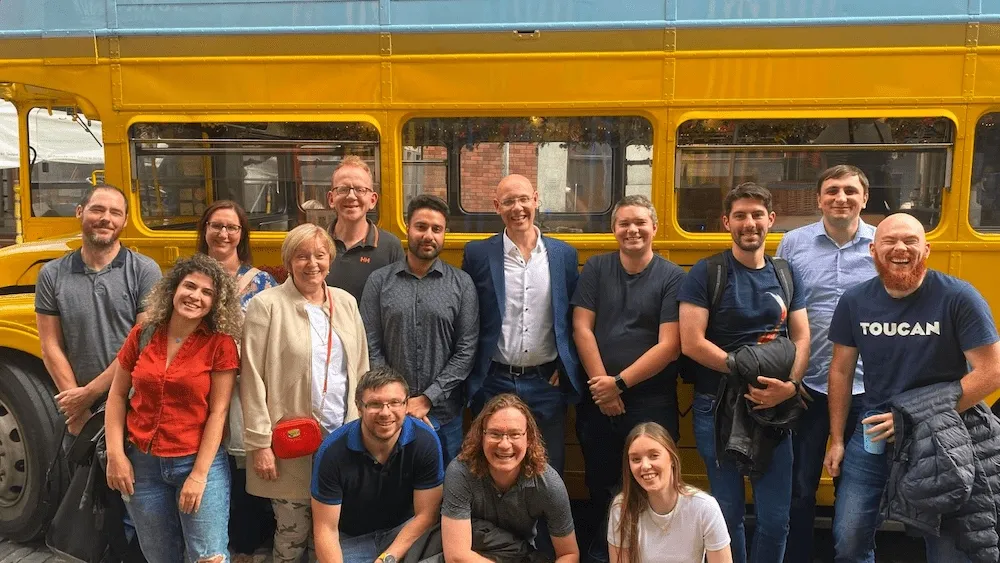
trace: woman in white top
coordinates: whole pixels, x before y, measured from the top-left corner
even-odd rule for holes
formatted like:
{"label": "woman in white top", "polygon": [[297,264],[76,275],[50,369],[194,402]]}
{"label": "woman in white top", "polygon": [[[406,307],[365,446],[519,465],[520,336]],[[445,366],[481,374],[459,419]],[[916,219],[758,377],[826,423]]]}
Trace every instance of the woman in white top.
{"label": "woman in white top", "polygon": [[700,563],[707,557],[707,563],[733,563],[728,529],[717,501],[706,493],[688,485],[682,480],[680,460],[676,445],[663,426],[647,421],[636,426],[626,438],[623,465],[623,489],[611,504],[608,531],[609,555],[612,563],[662,562],[667,563]]}

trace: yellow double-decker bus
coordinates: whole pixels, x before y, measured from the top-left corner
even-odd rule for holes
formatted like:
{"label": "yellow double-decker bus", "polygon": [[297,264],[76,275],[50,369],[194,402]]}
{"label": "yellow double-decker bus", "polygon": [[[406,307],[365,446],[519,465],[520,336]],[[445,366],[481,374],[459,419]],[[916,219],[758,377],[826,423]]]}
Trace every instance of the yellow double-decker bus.
{"label": "yellow double-decker bus", "polygon": [[[502,175],[517,172],[529,177],[541,193],[540,228],[578,247],[581,260],[616,247],[610,232],[610,208],[624,194],[647,194],[660,212],[655,250],[684,267],[731,244],[721,231],[722,196],[735,184],[752,179],[772,190],[778,221],[767,247],[773,251],[784,231],[818,220],[814,177],[833,163],[860,165],[873,183],[865,221],[903,210],[919,218],[930,232],[932,267],[969,280],[1000,310],[1000,289],[994,282],[1000,239],[1000,2],[919,0],[788,2],[737,0],[532,1],[440,0],[5,0],[0,3],[0,96],[16,132],[13,164],[0,169],[3,219],[16,243],[0,252],[0,535],[21,540],[37,535],[49,517],[58,491],[47,492],[42,481],[61,429],[34,324],[33,287],[41,265],[79,245],[75,203],[89,182],[100,179],[126,189],[131,214],[122,241],[167,267],[195,249],[195,220],[214,199],[240,201],[251,217],[256,256],[262,265],[277,266],[283,233],[301,222],[330,222],[324,203],[332,168],[347,154],[359,155],[372,165],[381,197],[373,216],[382,227],[403,237],[405,204],[418,193],[444,196],[453,209],[444,257],[458,264],[464,243],[500,230],[491,192]],[[690,480],[705,485],[704,468],[694,451],[689,417],[682,418],[682,444]],[[574,495],[583,495],[582,458],[569,425],[567,482]],[[819,500],[829,505],[833,494],[826,479]],[[680,389],[681,407],[690,405],[690,390]]]}

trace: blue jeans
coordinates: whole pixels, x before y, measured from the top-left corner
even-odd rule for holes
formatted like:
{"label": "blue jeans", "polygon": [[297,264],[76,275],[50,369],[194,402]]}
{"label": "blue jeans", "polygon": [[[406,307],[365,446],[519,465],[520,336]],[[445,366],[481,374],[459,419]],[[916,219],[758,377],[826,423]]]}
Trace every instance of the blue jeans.
{"label": "blue jeans", "polygon": [[614,417],[604,416],[588,395],[577,407],[577,431],[585,461],[585,481],[589,490],[591,510],[590,516],[592,528],[595,532],[588,551],[590,557],[598,561],[608,561],[607,538],[608,509],[611,501],[620,490],[623,471],[624,443],[629,432],[638,424],[644,422],[656,422],[665,428],[676,441],[678,437],[678,414],[675,396],[646,397],[641,401],[631,401],[625,404],[625,413]]}
{"label": "blue jeans", "polygon": [[[791,506],[788,538],[784,558],[786,563],[796,563],[812,561],[816,499],[816,493],[823,468],[823,463],[829,436],[829,412],[827,395],[813,390],[808,390],[813,400],[800,418],[792,439],[794,456]],[[844,433],[845,445],[853,433],[858,421],[864,395],[853,396]],[[835,487],[839,484],[839,479],[834,479]]]}
{"label": "blue jeans", "polygon": [[199,510],[192,514],[183,514],[178,507],[180,492],[193,467],[196,455],[171,458],[159,457],[143,453],[133,446],[128,446],[128,457],[133,467],[135,482],[133,495],[124,502],[137,530],[140,546],[149,563],[176,563],[180,561],[196,561],[221,555],[228,561],[228,529],[231,480],[226,450],[221,446],[211,465]]}
{"label": "blue jeans", "polygon": [[442,425],[433,417],[428,415],[428,418],[437,434],[442,447],[443,461],[443,467],[447,468],[448,465],[459,453],[464,436],[462,427],[463,421],[462,415],[460,413],[448,422]]}
{"label": "blue jeans", "polygon": [[851,562],[874,563],[875,532],[881,520],[880,506],[881,498],[889,476],[890,462],[888,453],[872,454],[864,451],[863,425],[858,421],[852,436],[846,444],[844,458],[841,463],[840,479],[838,483],[833,526],[833,537],[836,562]]}
{"label": "blue jeans", "polygon": [[[340,533],[340,545],[344,563],[371,563],[389,547],[405,524],[405,522],[394,528],[376,531],[357,536],[350,536]],[[393,554],[398,560],[402,560],[405,554]]]}
{"label": "blue jeans", "polygon": [[712,494],[720,504],[730,535],[734,563],[777,563],[782,561],[788,532],[791,499],[793,454],[791,437],[786,437],[775,447],[769,469],[761,476],[751,480],[756,523],[751,552],[747,558],[744,519],[746,507],[744,477],[734,463],[717,458],[715,442],[714,397],[697,393],[692,404],[694,432],[698,451],[706,466]]}
{"label": "blue jeans", "polygon": [[564,467],[565,447],[565,425],[566,407],[560,388],[550,385],[548,381],[552,374],[551,370],[541,373],[534,373],[516,377],[503,373],[497,373],[492,364],[481,389],[472,400],[471,409],[475,417],[492,397],[505,393],[515,394],[525,402],[531,411],[544,441],[549,463],[561,475]]}

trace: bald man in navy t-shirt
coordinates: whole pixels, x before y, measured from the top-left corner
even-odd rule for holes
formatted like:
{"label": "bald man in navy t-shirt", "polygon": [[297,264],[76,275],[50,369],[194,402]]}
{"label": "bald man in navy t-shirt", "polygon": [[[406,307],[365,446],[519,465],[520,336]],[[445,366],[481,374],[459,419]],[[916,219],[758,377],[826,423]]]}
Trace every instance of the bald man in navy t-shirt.
{"label": "bald man in navy t-shirt", "polygon": [[[890,439],[895,433],[887,402],[900,393],[937,383],[961,381],[963,394],[955,408],[961,413],[1000,388],[1000,339],[987,302],[968,282],[925,268],[930,249],[921,223],[912,216],[898,213],[881,221],[871,246],[878,277],[847,291],[837,305],[828,334],[835,347],[829,375],[829,398],[831,443],[824,463],[831,476],[840,476],[835,506],[834,537],[837,561],[874,561],[874,540],[882,493],[889,476],[890,460],[888,455],[865,452],[861,423],[875,424],[868,432],[874,441]],[[843,439],[855,366],[859,355],[864,363],[865,402],[861,411],[879,410],[884,412],[864,418],[846,446]],[[943,533],[941,537],[925,537],[928,561],[959,562],[970,560],[955,547],[954,539]]]}

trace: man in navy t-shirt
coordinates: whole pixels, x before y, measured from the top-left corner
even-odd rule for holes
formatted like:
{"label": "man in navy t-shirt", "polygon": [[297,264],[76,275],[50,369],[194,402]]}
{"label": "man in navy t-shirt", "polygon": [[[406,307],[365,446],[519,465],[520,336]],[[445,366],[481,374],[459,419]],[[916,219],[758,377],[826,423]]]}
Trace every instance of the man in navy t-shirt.
{"label": "man in navy t-shirt", "polygon": [[[890,456],[865,452],[862,423],[874,424],[868,432],[874,442],[894,437],[893,417],[888,411],[863,418],[845,448],[843,436],[850,403],[853,374],[859,354],[864,363],[864,410],[887,411],[887,402],[900,393],[935,383],[961,381],[964,394],[955,408],[961,413],[1000,388],[1000,341],[988,304],[968,282],[925,268],[930,249],[921,222],[909,215],[896,213],[879,223],[871,250],[879,276],[848,291],[841,297],[831,322],[829,337],[835,346],[829,376],[829,399],[831,443],[824,463],[831,476],[840,476],[835,507],[834,540],[838,561],[873,561],[874,539],[882,493],[889,475]],[[939,538],[926,537],[928,561],[962,562],[969,559],[955,548],[953,539],[943,535]]]}
{"label": "man in navy t-shirt", "polygon": [[444,474],[441,446],[436,433],[430,426],[406,414],[409,389],[404,377],[387,367],[372,369],[360,378],[355,395],[361,418],[344,425],[326,437],[315,456],[311,488],[314,535],[317,555],[320,561],[336,563],[395,563],[403,558],[412,545],[437,522],[441,503]]}
{"label": "man in navy t-shirt", "polygon": [[[681,341],[683,353],[699,364],[695,369],[695,396],[692,407],[696,446],[706,466],[713,496],[718,500],[728,526],[732,544],[733,560],[738,563],[746,562],[746,546],[744,530],[745,494],[743,474],[733,461],[717,458],[714,413],[721,378],[728,374],[727,355],[741,346],[765,343],[785,334],[796,344],[796,356],[789,381],[760,377],[761,389],[750,385],[744,397],[759,409],[774,407],[796,396],[809,358],[809,327],[802,291],[795,291],[789,304],[773,264],[765,255],[764,240],[775,219],[769,191],[753,183],[744,183],[733,189],[725,198],[723,224],[733,238],[732,252],[726,254],[726,278],[721,285],[721,301],[714,312],[710,301],[707,260],[701,260],[692,267],[679,291]],[[772,461],[763,475],[752,477],[757,520],[753,562],[778,562],[782,560],[787,536],[791,498],[793,461],[791,437],[786,435],[774,449]],[[801,282],[793,272],[793,287],[801,287]]]}

